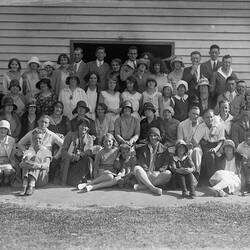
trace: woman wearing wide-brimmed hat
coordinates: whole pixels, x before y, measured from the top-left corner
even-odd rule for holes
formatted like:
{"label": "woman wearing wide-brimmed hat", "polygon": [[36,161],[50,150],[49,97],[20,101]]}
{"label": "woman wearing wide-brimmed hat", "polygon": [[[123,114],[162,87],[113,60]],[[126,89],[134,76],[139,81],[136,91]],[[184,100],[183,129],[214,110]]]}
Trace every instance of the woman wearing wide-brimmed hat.
{"label": "woman wearing wide-brimmed hat", "polygon": [[57,101],[57,97],[52,90],[51,83],[50,79],[46,78],[44,78],[42,79],[36,83],[36,88],[40,90],[41,91],[37,94],[35,96],[37,107],[37,111],[38,115],[44,114],[49,115],[53,112],[53,104]]}
{"label": "woman wearing wide-brimmed hat", "polygon": [[27,99],[30,99],[35,97],[35,93],[36,94],[40,91],[36,88],[36,84],[39,80],[39,75],[38,70],[40,66],[40,62],[38,57],[34,56],[32,56],[28,63],[27,62],[28,67],[27,71],[24,72],[23,77],[24,78],[23,91],[24,95],[26,95]]}
{"label": "woman wearing wide-brimmed hat", "polygon": [[177,89],[176,86],[179,80],[181,80],[183,75],[184,65],[182,57],[176,56],[171,60],[171,61],[170,65],[172,70],[168,75],[168,79],[171,84],[172,84],[173,88],[173,94],[175,94],[177,93]]}
{"label": "woman wearing wide-brimmed hat", "polygon": [[15,80],[11,80],[9,86],[8,90],[11,91],[5,96],[11,97],[13,99],[14,103],[17,107],[16,113],[20,116],[22,116],[25,111],[25,104],[26,102],[24,96],[19,92],[21,92],[21,88],[20,84],[18,80],[14,79]]}
{"label": "woman wearing wide-brimmed hat", "polygon": [[18,139],[20,135],[21,131],[21,125],[19,116],[16,113],[17,107],[14,103],[13,99],[11,97],[7,97],[7,96],[2,99],[1,105],[0,120],[4,120],[2,119],[9,121],[10,125],[10,134],[13,138]]}
{"label": "woman wearing wide-brimmed hat", "polygon": [[59,101],[61,101],[63,103],[64,107],[64,115],[71,119],[73,118],[73,116],[72,112],[76,106],[76,105],[78,102],[79,101],[83,101],[87,103],[87,106],[89,106],[87,100],[87,96],[85,92],[82,88],[79,87],[80,83],[80,80],[78,76],[74,74],[67,76],[66,83],[67,87],[63,88],[60,92],[59,97]]}

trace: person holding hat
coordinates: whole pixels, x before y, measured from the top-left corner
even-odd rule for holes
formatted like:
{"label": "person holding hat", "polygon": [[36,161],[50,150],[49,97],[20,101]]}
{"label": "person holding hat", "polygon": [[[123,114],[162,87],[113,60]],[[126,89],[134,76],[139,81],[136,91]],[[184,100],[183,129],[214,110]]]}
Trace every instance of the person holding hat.
{"label": "person holding hat", "polygon": [[44,78],[37,82],[35,87],[41,91],[37,94],[35,96],[37,108],[37,112],[39,116],[43,114],[50,115],[53,111],[53,106],[56,101],[57,101],[57,96],[53,93],[50,79],[46,78]]}
{"label": "person holding hat", "polygon": [[0,119],[1,120],[5,120],[9,121],[10,125],[10,135],[17,140],[19,137],[22,129],[19,116],[16,113],[17,107],[14,103],[13,99],[11,97],[5,96],[2,100],[1,104]]}
{"label": "person holding hat", "polygon": [[173,108],[174,108],[175,102],[174,104],[173,93],[173,88],[171,84],[169,83],[165,83],[162,88],[162,95],[159,99],[159,103],[160,117],[163,118],[163,111],[170,106]]}
{"label": "person holding hat", "polygon": [[24,72],[23,76],[24,80],[23,87],[23,92],[27,99],[30,99],[35,97],[35,93],[36,95],[39,91],[36,87],[36,83],[40,80],[38,70],[40,66],[40,62],[38,57],[34,56],[32,56],[30,60],[28,62],[28,70]]}
{"label": "person holding hat", "polygon": [[149,129],[148,134],[147,143],[141,147],[137,148],[136,152],[137,160],[136,166],[134,168],[134,174],[138,182],[139,183],[134,185],[134,190],[138,191],[140,190],[149,189],[153,193],[157,195],[162,195],[162,189],[157,187],[165,185],[170,181],[171,177],[171,173],[168,169],[169,162],[170,158],[167,148],[160,143],[161,137],[159,128],[153,127]]}
{"label": "person holding hat", "polygon": [[174,108],[175,114],[174,118],[180,121],[180,122],[188,118],[188,112],[190,104],[189,105],[190,100],[188,95],[186,94],[188,90],[188,85],[186,81],[182,80],[180,80],[177,84],[177,94],[173,97],[175,105]]}
{"label": "person holding hat", "polygon": [[76,105],[79,101],[83,101],[87,103],[88,106],[87,97],[87,96],[85,92],[82,88],[79,87],[80,81],[78,75],[72,74],[73,75],[69,75],[66,79],[66,87],[62,89],[61,89],[58,100],[62,102],[64,106],[64,115],[71,119],[73,118],[73,116],[72,112],[76,106]]}
{"label": "person holding hat", "polygon": [[141,143],[145,143],[147,138],[148,132],[151,127],[155,127],[159,129],[161,132],[162,135],[161,127],[162,129],[162,119],[159,117],[155,116],[156,110],[154,106],[151,102],[146,102],[148,103],[144,103],[143,108],[143,115],[146,117],[140,121],[140,135],[139,140]]}
{"label": "person holding hat", "polygon": [[21,93],[23,89],[23,79],[21,71],[21,63],[19,59],[15,58],[11,58],[8,63],[8,67],[9,71],[3,75],[2,86],[1,92],[5,95],[8,93],[9,93],[9,88],[11,80],[18,80],[19,84],[21,88]]}
{"label": "person holding hat", "polygon": [[26,104],[26,109],[24,113],[21,117],[20,119],[21,121],[22,128],[21,132],[20,137],[21,138],[25,135],[30,131],[36,128],[39,125],[37,124],[38,118],[37,111],[37,107],[35,99],[31,100]]}
{"label": "person holding hat", "polygon": [[143,104],[147,102],[151,102],[154,106],[156,110],[156,116],[159,116],[159,112],[160,102],[162,96],[160,92],[158,91],[157,86],[157,81],[153,78],[148,78],[146,82],[146,89],[142,94],[142,100]]}
{"label": "person holding hat", "polygon": [[170,63],[171,68],[172,70],[168,75],[168,81],[172,84],[173,90],[173,94],[174,96],[177,92],[177,90],[176,86],[179,80],[181,80],[183,76],[183,72],[184,68],[183,58],[178,56],[174,56]]}
{"label": "person holding hat", "polygon": [[17,107],[17,110],[15,111],[20,117],[25,111],[25,100],[24,96],[20,93],[21,91],[21,87],[18,80],[14,79],[10,81],[9,89],[8,87],[9,93],[5,96],[11,97],[13,99],[14,103]]}
{"label": "person holding hat", "polygon": [[[242,190],[241,187],[241,161],[242,157],[236,152],[235,143],[231,140],[225,140],[222,147],[222,156],[217,160],[217,164],[216,168],[217,170],[214,174],[209,180],[210,183],[214,192],[214,195],[216,196],[223,197],[228,195],[226,194],[237,194]],[[227,189],[227,193],[225,192],[226,188]]]}
{"label": "person holding hat", "polygon": [[195,166],[191,158],[188,153],[189,150],[187,144],[182,140],[178,140],[175,145],[175,152],[170,161],[170,163],[169,167],[179,183],[180,186],[182,191],[182,197],[187,199],[188,195],[188,189],[189,191],[189,197],[193,199],[196,195],[195,186],[197,185],[197,181],[194,176],[193,173],[195,170]]}
{"label": "person holding hat", "polygon": [[133,75],[137,80],[138,87],[138,91],[141,93],[146,90],[146,84],[147,80],[150,76],[151,75],[148,70],[149,64],[149,60],[141,58],[137,62],[137,69],[135,71]]}
{"label": "person holding hat", "polygon": [[121,112],[121,116],[120,117],[116,119],[114,126],[115,136],[116,139],[119,144],[127,144],[132,147],[136,142],[139,138],[140,132],[140,123],[138,119],[133,116],[132,117],[133,110],[132,103],[129,101],[124,101],[122,104]]}
{"label": "person holding hat", "polygon": [[64,53],[63,53],[58,56],[57,63],[59,66],[58,68],[54,70],[52,75],[51,82],[53,92],[58,96],[59,96],[61,90],[67,87],[66,80],[67,78],[70,74],[72,72],[69,66],[69,64],[70,60],[68,55]]}
{"label": "person holding hat", "polygon": [[75,132],[70,131],[66,136],[63,144],[61,153],[62,157],[61,166],[61,181],[63,186],[67,184],[72,186],[76,186],[83,178],[88,176],[92,177],[92,161],[90,156],[92,155],[93,149],[94,140],[92,136],[88,133],[90,125],[89,120],[85,119],[78,120],[78,128]]}
{"label": "person holding hat", "polygon": [[75,108],[73,109],[72,113],[74,116],[75,117],[71,120],[70,121],[71,131],[77,131],[78,129],[78,125],[79,121],[83,119],[87,119],[90,123],[89,129],[88,133],[93,136],[96,136],[96,133],[95,122],[86,115],[89,111],[89,108],[85,101],[78,101]]}
{"label": "person holding hat", "polygon": [[5,184],[5,185],[9,184],[10,180],[10,176],[15,172],[16,164],[14,155],[15,153],[15,140],[13,137],[9,136],[10,132],[10,123],[6,120],[1,120],[0,123],[0,185]]}
{"label": "person holding hat", "polygon": [[177,140],[177,134],[178,126],[180,122],[174,118],[173,119],[174,114],[174,110],[173,108],[169,106],[168,108],[167,106],[163,112],[163,116],[162,129],[163,133],[162,138],[162,142],[168,149],[170,153],[173,153],[174,151],[174,147]]}

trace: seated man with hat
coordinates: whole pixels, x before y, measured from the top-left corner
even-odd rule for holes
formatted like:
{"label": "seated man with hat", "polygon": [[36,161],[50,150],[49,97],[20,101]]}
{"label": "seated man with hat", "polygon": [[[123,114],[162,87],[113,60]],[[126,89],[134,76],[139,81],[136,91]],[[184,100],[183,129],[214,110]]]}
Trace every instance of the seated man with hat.
{"label": "seated man with hat", "polygon": [[169,162],[170,158],[169,153],[166,147],[160,143],[161,137],[159,129],[155,127],[151,127],[148,132],[147,144],[137,149],[136,153],[137,157],[137,162],[134,168],[134,174],[139,184],[135,184],[134,187],[135,190],[149,189],[153,193],[157,195],[162,195],[162,189],[157,187],[158,186],[166,185],[170,181],[171,177],[171,173],[168,169]]}

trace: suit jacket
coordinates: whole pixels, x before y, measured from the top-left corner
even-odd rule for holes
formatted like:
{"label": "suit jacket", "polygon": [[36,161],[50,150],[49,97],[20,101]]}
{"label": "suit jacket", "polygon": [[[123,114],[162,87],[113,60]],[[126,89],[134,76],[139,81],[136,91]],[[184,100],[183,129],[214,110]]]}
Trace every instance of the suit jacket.
{"label": "suit jacket", "polygon": [[[155,167],[154,171],[159,171],[160,169],[163,171],[167,169],[169,164],[170,156],[168,151],[166,147],[159,142],[156,154],[156,158],[154,163]],[[150,170],[149,169],[150,163],[150,150],[148,146],[148,144],[138,148],[136,151],[137,161],[137,165],[140,165],[146,171]]]}
{"label": "suit jacket", "polygon": [[216,72],[222,65],[223,64],[219,61],[217,61],[217,64],[215,70],[214,68],[214,72],[211,64],[211,60],[209,60],[201,64],[201,76],[202,76],[206,77],[209,81],[210,83],[213,73]]}
{"label": "suit jacket", "polygon": [[[191,75],[192,66],[184,68],[182,79],[183,80],[187,82],[188,84],[188,88],[189,88],[187,93],[189,93],[187,94],[191,96],[193,95],[197,95],[197,92],[196,87],[198,82],[196,77],[195,74]],[[200,75],[201,77],[201,74]]]}
{"label": "suit jacket", "polygon": [[90,72],[94,72],[98,73],[99,77],[100,77],[100,81],[98,85],[98,87],[100,90],[101,91],[105,89],[106,85],[107,76],[110,70],[110,68],[109,64],[105,62],[99,67],[97,67],[97,65],[96,61],[91,61],[87,63],[87,67],[88,73]]}
{"label": "suit jacket", "polygon": [[82,61],[81,62],[79,66],[77,71],[75,71],[74,66],[74,62],[70,65],[70,69],[76,74],[77,74],[80,80],[80,84],[79,88],[80,86],[83,90],[86,86],[86,84],[85,79],[84,79],[88,72],[88,68],[86,63]]}

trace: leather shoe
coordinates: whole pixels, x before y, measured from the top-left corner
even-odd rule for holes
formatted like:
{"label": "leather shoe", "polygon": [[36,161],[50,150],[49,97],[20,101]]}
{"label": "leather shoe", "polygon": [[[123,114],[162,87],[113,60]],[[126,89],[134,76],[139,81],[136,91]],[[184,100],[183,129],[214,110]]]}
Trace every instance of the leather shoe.
{"label": "leather shoe", "polygon": [[34,190],[35,189],[31,186],[28,186],[26,193],[27,196],[29,196],[33,194]]}

